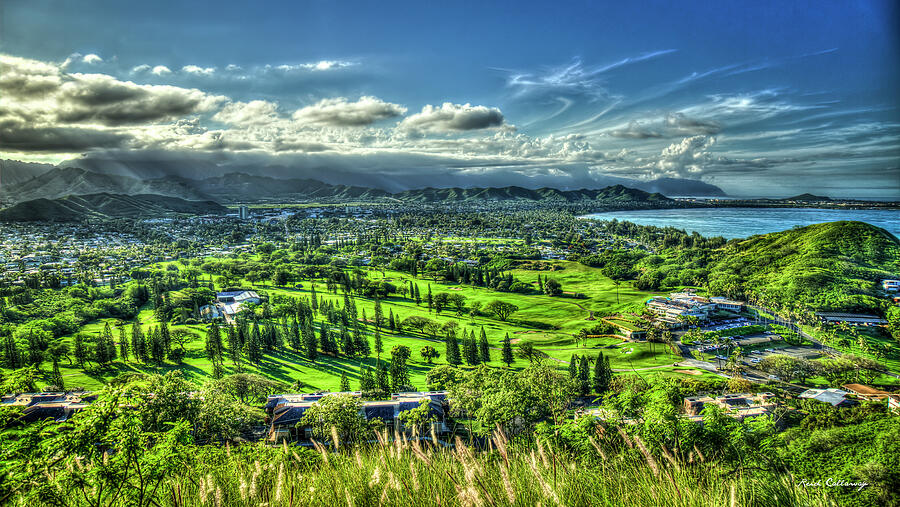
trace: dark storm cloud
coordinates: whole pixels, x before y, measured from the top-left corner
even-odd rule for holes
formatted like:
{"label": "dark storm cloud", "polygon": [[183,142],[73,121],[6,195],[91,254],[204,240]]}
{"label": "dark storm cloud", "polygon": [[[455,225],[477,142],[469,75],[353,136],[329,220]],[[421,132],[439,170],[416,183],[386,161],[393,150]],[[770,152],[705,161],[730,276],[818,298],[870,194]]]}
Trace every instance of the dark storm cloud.
{"label": "dark storm cloud", "polygon": [[484,106],[473,106],[469,104],[456,104],[445,102],[442,106],[438,107],[430,105],[423,107],[422,111],[406,118],[401,122],[400,127],[412,131],[435,132],[445,132],[476,130],[502,126],[504,122],[504,116],[498,108],[491,108]]}
{"label": "dark storm cloud", "polygon": [[118,133],[85,128],[69,127],[53,127],[27,128],[0,128],[0,149],[25,152],[50,152],[69,153],[89,150],[99,148],[115,148],[124,146],[129,140],[129,136]]}

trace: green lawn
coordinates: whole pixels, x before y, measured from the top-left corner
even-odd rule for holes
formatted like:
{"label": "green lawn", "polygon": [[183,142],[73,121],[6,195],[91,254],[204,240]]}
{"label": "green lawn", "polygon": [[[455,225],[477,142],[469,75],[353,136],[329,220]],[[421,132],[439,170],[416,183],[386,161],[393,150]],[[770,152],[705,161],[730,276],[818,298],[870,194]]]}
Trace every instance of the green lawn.
{"label": "green lawn", "polygon": [[[476,301],[484,305],[497,298],[512,303],[521,308],[506,322],[484,316],[457,316],[451,309],[438,314],[429,311],[424,301],[419,305],[407,298],[393,297],[381,301],[385,319],[391,310],[398,322],[410,316],[418,315],[442,322],[456,321],[461,330],[478,332],[483,325],[492,349],[492,365],[499,366],[501,341],[507,332],[515,342],[527,340],[565,368],[572,354],[595,356],[601,351],[608,356],[614,369],[650,368],[671,366],[676,360],[663,345],[656,344],[651,351],[648,343],[622,343],[619,339],[607,337],[589,339],[587,343],[575,343],[574,336],[580,329],[595,325],[597,321],[587,319],[591,312],[601,315],[637,309],[652,294],[637,290],[627,284],[620,285],[617,293],[613,281],[599,274],[599,270],[572,262],[558,261],[565,268],[554,272],[514,270],[513,275],[524,282],[536,284],[538,274],[558,279],[565,291],[586,294],[586,299],[502,293],[487,289],[412,277],[401,272],[369,270],[368,275],[373,280],[388,279],[397,285],[411,281],[419,285],[423,299],[430,284],[433,295],[442,292],[463,294],[468,305]],[[371,356],[360,359],[336,358],[320,355],[315,364],[292,352],[269,354],[259,368],[245,363],[244,370],[287,383],[302,381],[304,390],[338,390],[341,374],[346,373],[355,390],[361,364],[376,365],[374,350]],[[61,369],[68,387],[79,386],[94,390],[118,374],[131,371],[158,372],[179,369],[190,379],[202,383],[210,374],[212,366],[204,353],[205,325],[172,325],[170,330],[189,329],[195,337],[185,344],[186,355],[182,365],[168,362],[161,366],[119,361],[102,370],[91,364],[85,370],[63,362]],[[414,387],[425,389],[425,375],[431,366],[422,360],[419,351],[424,345],[433,345],[441,354],[434,364],[444,364],[445,344],[428,336],[405,332],[401,335],[383,332],[385,359],[394,345],[406,345],[412,349],[410,371]],[[274,296],[307,297],[312,283],[305,279],[302,289],[278,288],[244,282],[243,286]],[[364,310],[369,320],[374,317],[374,301],[366,298],[355,298],[359,314]],[[145,330],[158,324],[150,307],[144,307],[138,317]],[[90,322],[79,331],[97,335],[109,319]],[[317,295],[343,304],[343,295],[327,294],[324,283],[316,283]],[[517,357],[513,367],[524,367],[528,362]],[[371,344],[373,328],[370,324],[366,332]],[[230,360],[225,360],[226,371],[234,371]],[[113,331],[114,339],[118,340],[118,331]],[[157,268],[171,263],[158,263]]]}

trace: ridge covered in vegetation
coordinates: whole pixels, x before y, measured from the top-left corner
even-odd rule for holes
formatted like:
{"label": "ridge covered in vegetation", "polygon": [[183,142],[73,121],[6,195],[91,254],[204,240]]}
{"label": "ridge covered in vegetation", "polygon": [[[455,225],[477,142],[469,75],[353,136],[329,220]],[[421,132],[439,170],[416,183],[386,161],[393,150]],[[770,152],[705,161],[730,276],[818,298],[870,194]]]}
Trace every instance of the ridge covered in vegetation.
{"label": "ridge covered in vegetation", "polygon": [[159,195],[126,195],[103,193],[85,195],[71,195],[57,199],[37,199],[20,203],[0,211],[0,221],[15,222],[31,222],[35,221],[56,222],[75,222],[87,219],[118,218],[154,218],[174,213],[181,214],[222,214],[228,209],[212,201],[192,201]]}

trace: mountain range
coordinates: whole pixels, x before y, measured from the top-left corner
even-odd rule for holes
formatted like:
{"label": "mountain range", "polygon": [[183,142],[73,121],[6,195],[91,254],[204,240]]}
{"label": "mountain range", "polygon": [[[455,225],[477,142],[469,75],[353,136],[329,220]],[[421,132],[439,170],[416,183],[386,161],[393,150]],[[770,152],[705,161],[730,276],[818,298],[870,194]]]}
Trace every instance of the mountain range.
{"label": "mountain range", "polygon": [[42,174],[3,185],[0,191],[0,199],[9,203],[19,203],[41,199],[53,200],[73,195],[111,194],[126,195],[152,194],[194,201],[208,200],[224,203],[263,202],[286,202],[316,199],[341,200],[374,200],[387,199],[410,202],[452,202],[476,200],[547,200],[573,202],[600,199],[610,201],[660,201],[668,199],[659,193],[651,193],[621,185],[615,185],[601,189],[560,190],[552,188],[527,189],[523,187],[427,188],[391,193],[381,189],[357,186],[331,184],[312,179],[289,178],[285,179],[241,173],[232,173],[201,179],[194,179],[178,176],[168,176],[144,179],[118,174],[107,174],[74,167],[53,167]]}
{"label": "mountain range", "polygon": [[[13,203],[42,198],[54,199],[72,194],[77,195],[105,192],[127,194],[152,193],[195,200],[210,199],[228,203],[303,200],[318,198],[353,199],[386,198],[404,196],[425,200],[418,193],[436,195],[497,198],[523,198],[518,191],[509,192],[510,197],[504,197],[505,192],[484,192],[498,185],[484,185],[473,188],[461,185],[459,181],[430,181],[426,178],[383,181],[360,176],[351,178],[336,171],[322,171],[310,177],[296,177],[287,167],[216,166],[189,164],[178,166],[164,163],[152,164],[139,161],[116,162],[83,159],[58,165],[27,163],[10,160],[0,160],[0,201]],[[665,178],[647,181],[608,177],[595,188],[619,185],[662,195],[725,196],[724,192],[716,186],[696,180]],[[559,192],[581,191],[563,190]]]}
{"label": "mountain range", "polygon": [[75,222],[91,219],[122,218],[157,218],[171,214],[224,214],[228,209],[213,201],[190,201],[178,198],[158,195],[126,195],[103,193],[85,195],[72,195],[56,199],[47,199],[41,198],[20,203],[0,211],[0,222],[29,222],[36,221],[59,222]]}

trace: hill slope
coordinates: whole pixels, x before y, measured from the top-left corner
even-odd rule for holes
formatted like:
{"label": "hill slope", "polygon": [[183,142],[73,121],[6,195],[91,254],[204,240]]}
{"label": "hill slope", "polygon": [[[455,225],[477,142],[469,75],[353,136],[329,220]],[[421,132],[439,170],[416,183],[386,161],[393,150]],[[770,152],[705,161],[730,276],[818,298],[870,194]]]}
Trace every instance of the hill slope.
{"label": "hill slope", "polygon": [[227,208],[211,201],[190,201],[172,197],[153,195],[121,195],[104,193],[90,195],[72,196],[56,199],[39,199],[23,202],[6,209],[0,210],[0,221],[11,222],[42,221],[75,222],[93,218],[144,218],[158,217],[173,213],[186,214],[218,214],[227,212]]}
{"label": "hill slope", "polygon": [[55,199],[70,195],[89,195],[101,193],[136,195],[141,194],[156,194],[194,200],[206,200],[210,198],[182,181],[170,178],[153,180],[144,180],[120,175],[102,174],[78,168],[56,168],[34,178],[4,187],[2,198],[16,202],[23,202],[36,199]]}
{"label": "hill slope", "polygon": [[863,222],[841,221],[810,225],[806,227],[752,237],[740,242],[729,244],[710,270],[710,291],[720,293],[736,293],[736,288],[755,295],[764,300],[791,306],[799,305],[821,310],[846,310],[850,311],[882,306],[885,300],[875,297],[878,291],[877,282],[885,278],[896,278],[900,271],[900,241],[887,231]]}

